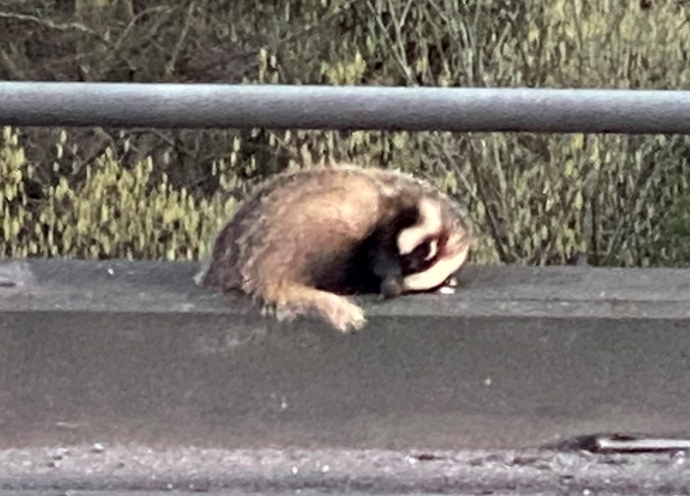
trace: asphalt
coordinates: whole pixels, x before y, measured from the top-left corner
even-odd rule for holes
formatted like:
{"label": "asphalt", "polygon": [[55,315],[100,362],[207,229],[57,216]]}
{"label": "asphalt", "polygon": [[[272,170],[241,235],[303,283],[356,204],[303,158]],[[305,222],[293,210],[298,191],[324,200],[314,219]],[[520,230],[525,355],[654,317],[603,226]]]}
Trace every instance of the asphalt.
{"label": "asphalt", "polygon": [[[655,453],[591,453],[593,435],[633,434],[639,437],[690,438],[690,276],[688,270],[502,267],[469,267],[462,272],[456,295],[419,295],[383,302],[361,297],[371,322],[359,334],[342,335],[309,318],[282,325],[261,316],[244,301],[233,301],[193,285],[196,264],[112,261],[22,260],[0,265],[0,490],[193,490],[423,492],[518,494],[598,488],[598,494],[657,489],[682,494],[690,487],[683,444]],[[57,449],[70,451],[57,460],[52,458]],[[430,454],[414,462],[414,452]]]}
{"label": "asphalt", "polygon": [[302,495],[335,494],[486,494],[535,495],[544,494],[613,495],[688,494],[690,466],[685,454],[599,455],[545,451],[490,451],[432,452],[421,450],[406,452],[378,450],[357,451],[343,450],[210,450],[187,448],[159,452],[144,447],[124,448],[104,446],[99,451],[85,445],[68,449],[16,450],[0,453],[0,496],[25,491],[51,491],[55,494],[90,492],[101,494],[126,494],[132,491],[167,493],[202,492],[232,494],[298,494]]}

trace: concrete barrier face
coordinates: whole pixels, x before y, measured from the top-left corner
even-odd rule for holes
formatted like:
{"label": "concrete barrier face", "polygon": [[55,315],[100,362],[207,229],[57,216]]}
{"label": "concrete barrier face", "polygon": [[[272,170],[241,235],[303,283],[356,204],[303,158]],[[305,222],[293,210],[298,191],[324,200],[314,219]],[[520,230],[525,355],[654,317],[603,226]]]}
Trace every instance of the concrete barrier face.
{"label": "concrete barrier face", "polygon": [[0,450],[41,450],[62,446],[144,446],[159,450],[416,450],[529,450],[565,446],[569,440],[601,434],[632,434],[651,437],[690,437],[690,276],[688,271],[664,269],[525,268],[468,267],[462,273],[456,295],[419,295],[383,302],[361,297],[371,322],[358,334],[342,335],[311,319],[299,319],[287,325],[260,316],[244,301],[233,301],[193,285],[196,264],[155,262],[28,260],[5,262],[0,271]]}

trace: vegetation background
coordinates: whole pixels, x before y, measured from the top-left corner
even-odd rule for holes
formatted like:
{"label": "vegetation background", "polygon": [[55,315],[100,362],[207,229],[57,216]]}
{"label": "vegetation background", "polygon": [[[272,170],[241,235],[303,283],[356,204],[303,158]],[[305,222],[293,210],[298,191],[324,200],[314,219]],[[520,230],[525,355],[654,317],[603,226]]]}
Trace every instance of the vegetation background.
{"label": "vegetation background", "polygon": [[[484,134],[362,132],[111,129],[5,128],[0,136],[0,256],[128,257],[135,258],[198,259],[254,181],[290,167],[306,167],[330,158],[409,170],[431,179],[467,205],[481,238],[474,263],[560,264],[585,253],[590,264],[615,266],[686,265],[690,260],[690,138],[679,136]],[[274,83],[402,86],[556,87],[690,89],[690,3],[685,0],[542,0],[72,0],[4,0],[0,5],[0,80]]]}

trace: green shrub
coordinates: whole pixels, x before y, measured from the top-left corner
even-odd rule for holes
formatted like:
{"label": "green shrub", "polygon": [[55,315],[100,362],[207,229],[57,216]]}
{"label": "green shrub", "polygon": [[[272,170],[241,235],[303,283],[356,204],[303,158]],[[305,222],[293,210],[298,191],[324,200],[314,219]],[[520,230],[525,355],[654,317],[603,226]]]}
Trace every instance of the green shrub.
{"label": "green shrub", "polygon": [[[12,256],[35,255],[195,258],[203,253],[205,242],[235,207],[234,200],[221,199],[232,193],[243,193],[250,182],[289,167],[301,167],[331,159],[401,168],[428,177],[467,205],[481,238],[473,260],[478,263],[563,263],[581,252],[597,265],[684,265],[690,260],[686,219],[690,216],[687,185],[690,140],[680,136],[558,135],[520,133],[370,132],[230,130],[226,131],[166,131],[156,144],[164,152],[141,153],[135,161],[115,163],[113,153],[96,155],[85,173],[76,151],[57,160],[44,157],[25,160],[31,141],[6,137],[0,158],[0,171],[12,173],[3,193],[3,254]],[[521,87],[578,87],[688,89],[690,85],[690,5],[668,0],[643,8],[636,2],[572,0],[483,2],[478,0],[419,2],[392,0],[308,0],[297,5],[288,1],[220,2],[211,10],[179,19],[196,44],[178,44],[175,54],[191,64],[201,52],[211,57],[211,39],[241,43],[256,56],[242,68],[242,81],[254,83]],[[188,148],[217,150],[202,160],[186,159],[177,142]],[[114,147],[134,148],[134,134],[111,134]],[[172,14],[159,21],[166,36],[179,36]],[[166,80],[195,77],[166,62]],[[135,32],[139,25],[112,24],[112,36]],[[71,129],[57,146],[70,147],[78,136]],[[42,195],[27,195],[28,183],[40,185]],[[162,71],[151,56],[152,74]],[[88,62],[95,65],[105,58],[99,55]],[[146,215],[131,212],[141,207]]]}

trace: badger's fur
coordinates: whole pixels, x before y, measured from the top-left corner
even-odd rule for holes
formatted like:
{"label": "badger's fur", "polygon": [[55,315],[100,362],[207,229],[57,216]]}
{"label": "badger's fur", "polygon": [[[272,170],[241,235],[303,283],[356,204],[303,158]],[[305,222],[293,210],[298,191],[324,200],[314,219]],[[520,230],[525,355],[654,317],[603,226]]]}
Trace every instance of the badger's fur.
{"label": "badger's fur", "polygon": [[209,266],[196,277],[199,284],[225,291],[240,291],[257,299],[267,308],[275,309],[278,319],[289,319],[301,314],[316,313],[338,330],[360,329],[365,323],[364,311],[343,296],[349,294],[378,293],[388,297],[408,292],[430,290],[440,286],[464,264],[471,242],[471,231],[460,206],[431,185],[410,175],[389,170],[332,164],[328,166],[277,175],[260,185],[222,229],[215,240]]}

